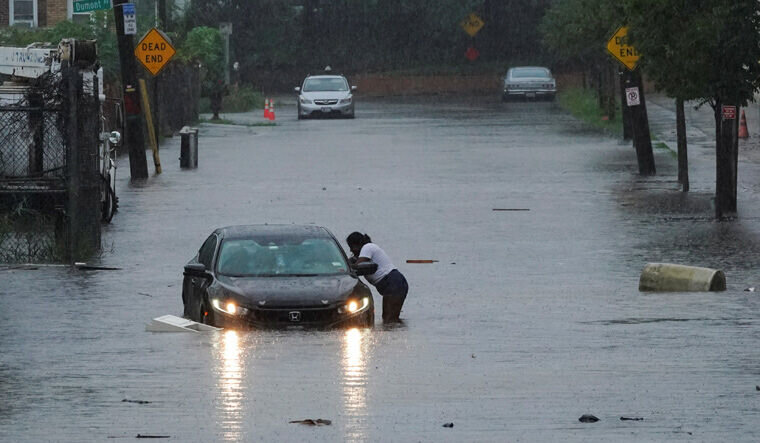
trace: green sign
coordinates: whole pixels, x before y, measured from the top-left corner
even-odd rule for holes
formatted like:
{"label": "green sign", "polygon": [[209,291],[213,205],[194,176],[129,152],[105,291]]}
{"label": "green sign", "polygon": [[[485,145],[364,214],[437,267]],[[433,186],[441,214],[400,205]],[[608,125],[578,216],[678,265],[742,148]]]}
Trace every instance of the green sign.
{"label": "green sign", "polygon": [[95,11],[100,10],[104,10],[111,9],[111,0],[74,0],[73,5],[73,13],[83,13]]}

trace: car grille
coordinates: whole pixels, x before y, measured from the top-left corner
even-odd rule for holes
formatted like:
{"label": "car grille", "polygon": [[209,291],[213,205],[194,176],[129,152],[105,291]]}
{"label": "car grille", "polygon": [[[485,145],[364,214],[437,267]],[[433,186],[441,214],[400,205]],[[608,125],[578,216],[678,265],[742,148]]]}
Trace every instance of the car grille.
{"label": "car grille", "polygon": [[[252,309],[249,315],[253,321],[264,323],[279,324],[289,324],[293,325],[304,324],[328,324],[339,320],[339,314],[334,306],[329,308],[312,308],[308,309],[296,308],[266,309]],[[300,320],[295,321],[291,319],[291,313],[300,312]]]}
{"label": "car grille", "polygon": [[314,103],[318,105],[332,105],[337,104],[338,100],[336,99],[332,99],[326,100],[328,99],[324,99],[322,100],[314,100]]}

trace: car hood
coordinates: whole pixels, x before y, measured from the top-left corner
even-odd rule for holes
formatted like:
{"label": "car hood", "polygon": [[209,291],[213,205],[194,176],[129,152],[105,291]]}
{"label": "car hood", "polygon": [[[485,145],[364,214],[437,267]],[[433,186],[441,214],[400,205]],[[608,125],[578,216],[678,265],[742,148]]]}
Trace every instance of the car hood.
{"label": "car hood", "polygon": [[350,95],[350,91],[316,91],[312,92],[302,92],[302,95],[306,98],[311,100],[332,99],[342,99],[346,98]]}
{"label": "car hood", "polygon": [[357,285],[363,285],[357,278],[350,275],[332,275],[330,276],[288,277],[232,277],[220,276],[218,282],[228,290],[241,298],[241,302],[256,307],[268,308],[287,307],[322,307],[344,302]]}

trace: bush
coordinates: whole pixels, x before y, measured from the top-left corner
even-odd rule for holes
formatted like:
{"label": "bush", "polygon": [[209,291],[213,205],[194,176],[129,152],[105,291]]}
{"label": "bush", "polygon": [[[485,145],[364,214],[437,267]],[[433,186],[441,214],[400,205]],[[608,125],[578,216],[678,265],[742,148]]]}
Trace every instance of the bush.
{"label": "bush", "polygon": [[[223,98],[222,112],[233,113],[242,112],[246,112],[257,109],[263,109],[264,100],[262,95],[249,86],[241,86],[237,91]],[[210,102],[207,97],[202,97],[200,103],[200,113],[211,113]]]}
{"label": "bush", "polygon": [[616,112],[614,120],[603,120],[604,112],[599,106],[596,92],[592,90],[581,88],[570,88],[558,93],[558,99],[560,106],[568,111],[577,118],[603,131],[617,135],[622,133],[622,122],[620,112]]}

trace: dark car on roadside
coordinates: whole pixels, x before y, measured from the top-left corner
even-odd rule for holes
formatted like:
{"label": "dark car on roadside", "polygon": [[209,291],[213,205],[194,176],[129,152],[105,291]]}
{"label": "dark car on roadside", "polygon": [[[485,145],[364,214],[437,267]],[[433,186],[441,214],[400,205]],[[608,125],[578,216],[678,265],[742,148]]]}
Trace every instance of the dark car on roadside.
{"label": "dark car on roadside", "polygon": [[185,267],[182,294],[185,317],[206,324],[222,327],[334,326],[339,325],[373,326],[374,322],[374,304],[370,289],[358,277],[374,273],[378,266],[372,262],[351,266],[343,249],[333,235],[326,228],[310,225],[246,225],[225,227],[216,230],[204,241],[197,254]]}
{"label": "dark car on roadside", "polygon": [[549,68],[533,66],[526,66],[522,67],[514,67],[509,69],[503,80],[502,100],[507,101],[514,98],[535,99],[542,98],[554,101],[556,94],[556,82]]}

